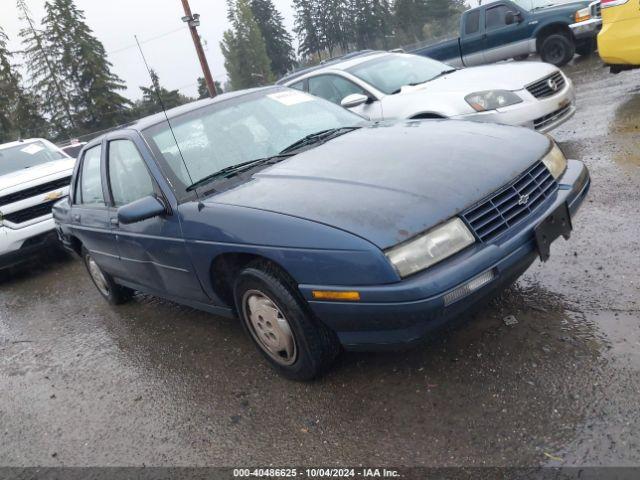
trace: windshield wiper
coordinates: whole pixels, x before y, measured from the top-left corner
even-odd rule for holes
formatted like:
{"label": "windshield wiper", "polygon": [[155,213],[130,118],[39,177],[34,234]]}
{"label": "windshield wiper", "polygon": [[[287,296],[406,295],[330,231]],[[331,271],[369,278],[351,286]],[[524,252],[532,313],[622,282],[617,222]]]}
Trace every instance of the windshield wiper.
{"label": "windshield wiper", "polygon": [[331,137],[334,137],[340,134],[360,128],[359,126],[354,126],[350,127],[343,127],[324,130],[310,134],[298,140],[281,151],[280,154],[287,154],[304,147],[318,142],[327,140]]}
{"label": "windshield wiper", "polygon": [[223,177],[224,176],[229,177],[250,169],[261,164],[272,164],[291,156],[293,154],[278,154],[270,157],[261,158],[248,161],[226,167],[209,175],[206,176],[192,184],[186,188],[187,191],[191,191],[219,177]]}
{"label": "windshield wiper", "polygon": [[403,85],[399,88],[391,93],[392,95],[395,94],[400,93],[403,87],[407,86],[412,87],[420,85],[426,83],[442,76],[443,75],[456,71],[457,69],[453,68],[452,69],[444,70],[440,72],[436,75],[430,79],[418,82],[414,82],[407,84]]}

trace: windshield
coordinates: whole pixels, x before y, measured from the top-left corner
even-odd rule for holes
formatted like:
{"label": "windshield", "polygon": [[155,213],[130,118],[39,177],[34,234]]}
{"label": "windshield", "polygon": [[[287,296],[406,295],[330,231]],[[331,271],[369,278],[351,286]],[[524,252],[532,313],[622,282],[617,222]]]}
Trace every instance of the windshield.
{"label": "windshield", "polygon": [[444,72],[455,70],[451,66],[435,60],[421,56],[402,54],[393,54],[374,59],[357,65],[348,69],[349,72],[372,85],[383,93],[390,94],[398,92],[403,86],[428,82]]}
{"label": "windshield", "polygon": [[255,160],[275,156],[288,147],[311,134],[323,131],[361,125],[367,123],[363,118],[331,103],[298,91],[281,89],[245,95],[198,109],[171,120],[175,140],[167,124],[163,122],[148,129],[143,133],[158,156],[164,163],[182,190],[223,169]]}
{"label": "windshield", "polygon": [[35,141],[7,148],[0,148],[0,175],[4,175],[21,170],[26,169],[53,161],[68,158],[57,150],[41,141]]}

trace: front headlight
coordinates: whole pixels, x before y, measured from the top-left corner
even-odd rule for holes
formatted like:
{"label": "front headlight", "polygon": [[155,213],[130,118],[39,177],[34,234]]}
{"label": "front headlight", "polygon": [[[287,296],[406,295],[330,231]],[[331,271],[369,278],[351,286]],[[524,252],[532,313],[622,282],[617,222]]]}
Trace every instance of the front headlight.
{"label": "front headlight", "polygon": [[385,253],[399,274],[403,278],[429,267],[456,253],[475,242],[475,238],[460,218],[456,217],[407,242],[389,249]]}
{"label": "front headlight", "polygon": [[567,166],[567,162],[566,158],[563,153],[555,142],[556,141],[551,140],[553,145],[550,151],[543,157],[542,161],[551,173],[553,177],[557,180],[565,171]]}
{"label": "front headlight", "polygon": [[516,104],[523,101],[519,96],[512,92],[505,90],[492,90],[490,91],[476,92],[466,96],[465,99],[470,106],[479,112],[491,110]]}
{"label": "front headlight", "polygon": [[591,17],[590,8],[586,7],[575,12],[574,19],[575,23],[582,22],[590,19]]}

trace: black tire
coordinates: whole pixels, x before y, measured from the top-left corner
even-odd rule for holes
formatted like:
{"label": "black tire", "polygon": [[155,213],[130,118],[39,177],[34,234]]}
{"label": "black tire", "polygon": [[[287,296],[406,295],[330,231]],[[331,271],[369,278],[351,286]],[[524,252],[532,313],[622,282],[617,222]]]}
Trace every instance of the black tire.
{"label": "black tire", "polygon": [[[250,265],[241,272],[236,279],[234,290],[234,297],[238,314],[244,329],[260,352],[276,371],[288,379],[301,381],[315,379],[330,366],[340,352],[341,348],[336,334],[313,317],[293,282],[278,268],[266,262],[259,262]],[[278,318],[284,321],[288,327],[289,339],[293,342],[292,353],[288,355],[282,353],[270,352],[265,340],[265,335],[282,334],[280,330],[265,331],[270,322],[256,326],[253,322],[259,322],[256,316],[263,320],[257,312],[251,312],[249,305],[257,299],[275,305]]]}
{"label": "black tire", "polygon": [[576,47],[576,53],[581,56],[588,56],[594,53],[597,49],[597,43],[595,39],[590,39],[581,44]]}
{"label": "black tire", "polygon": [[515,62],[516,61],[523,61],[529,58],[529,54],[524,54],[514,57]]}
{"label": "black tire", "polygon": [[552,34],[545,38],[540,45],[540,56],[543,61],[559,67],[566,65],[573,57],[575,53],[575,46],[572,40],[561,34]]}
{"label": "black tire", "polygon": [[[117,284],[110,275],[102,270],[93,259],[90,253],[83,247],[81,252],[83,261],[91,279],[99,293],[110,303],[114,305],[118,305],[127,302],[134,295],[134,291],[126,287]],[[99,284],[102,283],[93,276],[97,274],[92,272],[92,261],[93,263],[93,267],[98,269],[99,273],[104,281],[104,285]]]}

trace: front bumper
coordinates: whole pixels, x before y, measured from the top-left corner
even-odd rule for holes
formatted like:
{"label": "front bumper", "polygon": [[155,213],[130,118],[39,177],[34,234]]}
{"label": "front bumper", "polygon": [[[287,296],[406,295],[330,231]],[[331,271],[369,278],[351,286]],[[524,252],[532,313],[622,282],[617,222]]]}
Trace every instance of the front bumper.
{"label": "front bumper", "polygon": [[[537,256],[533,230],[535,226],[565,201],[572,215],[576,213],[591,186],[587,168],[579,161],[569,160],[567,170],[561,179],[557,194],[541,205],[536,212],[502,236],[487,244],[478,243],[426,271],[394,284],[362,287],[346,287],[311,285],[300,285],[299,289],[318,318],[336,332],[343,346],[349,350],[367,350],[396,349],[421,341],[428,333],[463,314],[467,314],[474,305],[488,298],[517,279],[533,262]],[[495,278],[471,294],[445,307],[445,296],[488,271],[492,271]],[[359,290],[361,297],[361,302],[334,302],[313,300],[312,290]]]}
{"label": "front bumper", "polygon": [[581,40],[591,38],[595,39],[602,27],[602,18],[593,18],[582,22],[571,24],[569,26],[576,40]]}
{"label": "front bumper", "polygon": [[567,121],[574,115],[576,110],[575,101],[575,92],[572,81],[565,76],[565,87],[555,95],[545,98],[536,98],[525,89],[514,92],[524,100],[522,102],[511,106],[486,112],[479,112],[455,116],[450,118],[461,120],[466,120],[495,123],[517,126],[521,126],[545,133],[557,127]]}
{"label": "front bumper", "polygon": [[58,243],[57,236],[55,232],[55,226],[53,218],[47,218],[47,219],[20,229],[11,229],[4,226],[0,227],[0,268],[6,268],[23,262],[27,260],[37,253]]}

